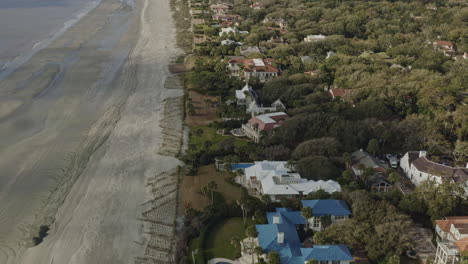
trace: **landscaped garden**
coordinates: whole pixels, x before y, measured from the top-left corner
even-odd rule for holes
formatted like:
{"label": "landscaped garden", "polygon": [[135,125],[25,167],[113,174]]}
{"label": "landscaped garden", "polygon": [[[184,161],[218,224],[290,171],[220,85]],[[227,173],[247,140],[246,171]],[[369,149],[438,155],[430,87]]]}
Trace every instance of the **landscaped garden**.
{"label": "landscaped garden", "polygon": [[231,238],[235,236],[242,240],[246,237],[245,234],[245,230],[243,222],[243,219],[239,217],[225,219],[216,224],[209,232],[206,241],[206,245],[205,254],[207,259],[218,258],[222,258],[235,259],[235,254],[236,254],[234,246],[231,243]]}
{"label": "landscaped garden", "polygon": [[240,199],[241,195],[241,190],[240,188],[229,183],[225,179],[230,175],[226,172],[218,172],[212,164],[207,166],[201,166],[198,170],[198,174],[195,176],[185,176],[182,187],[183,193],[182,198],[185,206],[189,208],[201,209],[210,204],[210,200],[209,197],[203,196],[200,192],[202,187],[213,181],[217,184],[217,188],[215,191],[220,193],[226,203],[232,203]]}

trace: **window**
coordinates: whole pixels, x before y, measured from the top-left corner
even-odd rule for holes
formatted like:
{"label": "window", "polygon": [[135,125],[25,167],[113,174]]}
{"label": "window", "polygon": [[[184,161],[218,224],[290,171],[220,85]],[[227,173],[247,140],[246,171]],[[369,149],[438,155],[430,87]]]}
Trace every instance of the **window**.
{"label": "window", "polygon": [[345,218],[345,216],[334,216],[335,220],[340,220]]}
{"label": "window", "polygon": [[328,264],[328,261],[319,261],[319,264]]}
{"label": "window", "polygon": [[332,261],[332,264],[340,264],[340,261],[338,260],[334,260],[336,261]]}
{"label": "window", "polygon": [[320,227],[320,218],[318,217],[314,217],[313,227],[316,228]]}
{"label": "window", "polygon": [[420,173],[420,177],[422,177],[422,173]]}

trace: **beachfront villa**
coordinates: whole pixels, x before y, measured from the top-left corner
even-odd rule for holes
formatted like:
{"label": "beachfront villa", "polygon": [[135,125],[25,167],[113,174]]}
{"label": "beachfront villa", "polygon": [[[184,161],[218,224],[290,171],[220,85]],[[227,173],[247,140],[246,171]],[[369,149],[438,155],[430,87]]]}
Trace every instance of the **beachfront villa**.
{"label": "beachfront villa", "polygon": [[320,231],[326,227],[322,225],[321,217],[326,215],[331,217],[331,223],[336,223],[348,219],[351,214],[351,210],[350,209],[344,200],[323,199],[321,200],[305,200],[301,201],[303,206],[312,208],[312,213],[313,217],[308,220],[309,224],[309,228],[315,231]]}
{"label": "beachfront villa", "polygon": [[286,161],[256,161],[253,166],[245,167],[244,174],[240,180],[241,185],[247,188],[250,195],[260,197],[264,195],[268,195],[272,201],[278,201],[282,198],[290,198],[308,194],[319,190],[323,190],[328,193],[340,192],[341,188],[340,184],[331,180],[325,181],[321,180],[317,181],[304,179],[299,174],[291,170]]}
{"label": "beachfront villa", "polygon": [[321,34],[317,35],[309,35],[306,37],[304,39],[305,42],[316,42],[321,41],[326,39],[326,36],[325,36]]}
{"label": "beachfront villa", "polygon": [[237,77],[245,79],[247,81],[251,79],[251,78],[255,78],[262,82],[266,82],[279,75],[280,70],[273,65],[274,59],[245,59],[242,55],[242,57],[238,56],[236,57],[232,56],[228,61],[228,65],[227,67],[230,72],[230,77]]}
{"label": "beachfront villa", "polygon": [[246,113],[251,113],[253,116],[269,112],[274,112],[283,110],[287,107],[282,103],[280,99],[277,100],[269,106],[264,106],[258,102],[258,97],[255,91],[247,84],[241,89],[235,91],[236,98],[236,102],[238,106],[246,106]]}
{"label": "beachfront villa", "polygon": [[353,259],[348,247],[345,245],[315,245],[311,247],[303,247],[302,243],[299,238],[298,229],[303,227],[305,220],[299,211],[293,211],[288,208],[277,208],[275,212],[267,213],[268,224],[260,225],[256,225],[258,236],[258,244],[267,254],[271,251],[275,251],[279,253],[281,264],[286,264],[293,263],[302,264],[311,259],[317,260],[321,264],[349,264]]}
{"label": "beachfront villa", "polygon": [[400,166],[408,179],[412,181],[415,186],[420,185],[423,181],[430,180],[438,184],[440,184],[445,181],[450,181],[457,182],[468,191],[468,168],[464,167],[454,167],[432,161],[427,156],[427,151],[409,151],[400,159]]}
{"label": "beachfront villa", "polygon": [[248,138],[252,139],[255,143],[259,143],[262,133],[272,133],[273,129],[279,127],[285,120],[289,118],[287,114],[283,112],[273,112],[275,113],[270,113],[252,117],[247,123],[242,125],[241,130]]}
{"label": "beachfront villa", "polygon": [[435,264],[457,264],[461,262],[461,257],[462,253],[468,251],[468,216],[457,216],[453,217],[447,217],[443,220],[436,220],[436,226],[435,228],[437,236],[437,248],[435,260]]}

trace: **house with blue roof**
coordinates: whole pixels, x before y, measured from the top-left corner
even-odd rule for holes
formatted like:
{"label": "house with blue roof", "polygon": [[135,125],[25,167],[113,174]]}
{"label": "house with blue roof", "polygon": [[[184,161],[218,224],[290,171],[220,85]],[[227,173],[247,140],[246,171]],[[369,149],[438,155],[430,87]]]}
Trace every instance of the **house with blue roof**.
{"label": "house with blue roof", "polygon": [[331,219],[331,223],[335,223],[347,219],[351,215],[351,211],[346,202],[342,200],[323,199],[321,200],[301,200],[303,207],[309,207],[312,209],[312,213],[313,217],[308,220],[310,228],[316,231],[322,230],[322,226],[321,219],[322,216],[329,215]]}
{"label": "house with blue roof", "polygon": [[297,229],[305,224],[306,219],[303,218],[300,212],[292,210],[288,208],[277,208],[275,212],[267,213],[268,224],[260,225],[256,225],[259,246],[262,247],[265,253],[272,251],[278,252],[280,256],[280,264],[304,264],[307,260],[314,259],[320,262],[318,264],[349,264],[353,258],[347,246],[343,245],[314,245],[313,247],[303,248],[298,234]]}

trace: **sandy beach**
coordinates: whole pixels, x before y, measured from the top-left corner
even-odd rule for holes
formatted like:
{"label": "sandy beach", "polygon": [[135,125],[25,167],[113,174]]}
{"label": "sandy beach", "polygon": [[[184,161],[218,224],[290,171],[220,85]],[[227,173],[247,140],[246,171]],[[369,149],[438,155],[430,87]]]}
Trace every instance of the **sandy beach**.
{"label": "sandy beach", "polygon": [[[165,82],[170,75],[167,66],[180,52],[175,46],[175,34],[168,0],[140,0],[135,7],[116,0],[103,0],[98,6],[74,26],[6,78],[0,82],[0,263],[62,264],[73,263],[93,264],[148,263],[173,263],[173,249],[178,194],[177,185],[179,160],[174,157],[180,147],[183,128],[181,110],[183,90],[174,82]],[[49,234],[42,243],[34,247],[33,240],[42,225],[50,226]]]}

